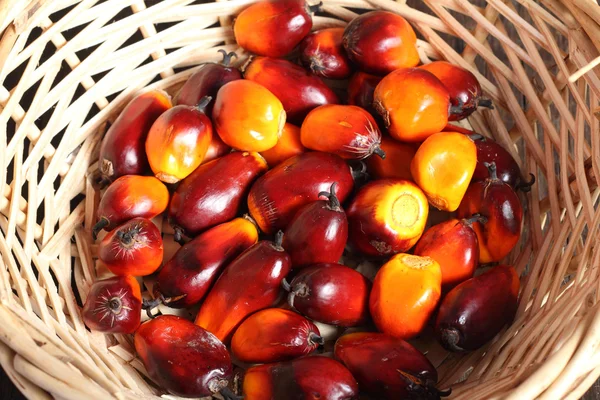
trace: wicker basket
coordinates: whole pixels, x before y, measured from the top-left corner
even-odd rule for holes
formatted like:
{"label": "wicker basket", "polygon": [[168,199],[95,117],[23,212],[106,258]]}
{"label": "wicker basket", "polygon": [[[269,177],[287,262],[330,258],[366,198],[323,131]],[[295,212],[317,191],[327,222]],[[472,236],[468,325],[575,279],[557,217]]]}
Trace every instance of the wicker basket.
{"label": "wicker basket", "polygon": [[[83,325],[79,308],[95,278],[105,272],[95,269],[95,247],[90,238],[98,197],[90,179],[97,169],[98,148],[105,127],[134,94],[147,86],[174,91],[202,62],[218,60],[217,47],[245,55],[234,43],[230,18],[254,0],[238,0],[204,4],[190,0],[5,0],[0,8],[0,111],[0,195],[0,363],[20,390],[29,398],[96,399],[150,399],[164,394],[145,378],[143,366],[135,357],[130,336],[91,334]],[[600,57],[600,9],[594,0],[423,0],[323,0],[324,16],[315,17],[314,27],[342,26],[363,9],[383,8],[407,17],[420,34],[419,49],[422,61],[443,58],[474,71],[497,108],[475,113],[468,122],[477,131],[496,138],[520,160],[524,173],[536,173],[539,182],[523,200],[526,205],[526,225],[520,246],[508,258],[523,276],[520,306],[515,323],[485,348],[463,356],[447,354],[433,343],[419,342],[439,369],[442,388],[452,385],[456,399],[542,399],[579,398],[600,374],[600,251],[599,244],[600,110]]]}

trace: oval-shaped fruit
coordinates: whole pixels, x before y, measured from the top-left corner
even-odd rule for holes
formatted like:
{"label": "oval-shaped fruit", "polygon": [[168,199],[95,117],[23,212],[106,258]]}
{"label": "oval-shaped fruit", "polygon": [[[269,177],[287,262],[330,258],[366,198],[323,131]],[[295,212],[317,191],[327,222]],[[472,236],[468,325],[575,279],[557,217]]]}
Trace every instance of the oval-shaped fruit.
{"label": "oval-shaped fruit", "polygon": [[350,60],[358,65],[361,70],[368,73],[379,75],[385,75],[400,68],[415,67],[420,60],[416,45],[416,35],[410,24],[402,16],[386,11],[373,11],[361,15],[351,21],[345,29],[343,36],[343,45]]}
{"label": "oval-shaped fruit", "polygon": [[386,158],[376,157],[371,157],[366,160],[368,171],[375,179],[383,179],[388,178],[408,180],[413,180],[410,168],[411,163],[418,148],[414,144],[402,143],[388,137],[383,137],[380,146],[381,150],[386,154]]}
{"label": "oval-shaped fruit", "polygon": [[373,107],[375,89],[382,79],[380,76],[372,75],[359,71],[353,74],[349,82],[348,89],[348,104],[361,107],[374,115],[377,115]]}
{"label": "oval-shaped fruit", "polygon": [[211,141],[209,145],[205,156],[203,160],[202,164],[205,164],[209,162],[218,158],[222,157],[231,152],[231,147],[224,143],[217,134],[213,134]]}
{"label": "oval-shaped fruit", "polygon": [[291,269],[291,262],[289,256],[281,246],[282,235],[278,235],[277,242],[262,241],[249,248],[227,266],[202,304],[196,319],[196,324],[212,332],[222,341],[228,341],[236,328],[247,316],[257,311],[273,306],[282,295],[281,282]]}
{"label": "oval-shaped fruit", "polygon": [[305,205],[299,210],[286,228],[283,241],[283,247],[290,255],[293,267],[296,268],[318,263],[334,263],[338,262],[343,253],[348,237],[348,224],[346,215],[335,193],[335,182],[329,192],[322,192],[318,195],[328,197],[328,201],[321,200]]}
{"label": "oval-shaped fruit", "polygon": [[280,100],[265,87],[255,82],[243,79],[230,82],[224,85],[218,92],[213,111],[213,120],[215,128],[222,141],[231,147],[239,150],[260,152],[265,151],[275,146],[286,121],[286,114]]}
{"label": "oval-shaped fruit", "polygon": [[100,170],[105,179],[112,180],[125,175],[142,175],[150,172],[150,168],[145,151],[145,143],[147,135],[151,127],[158,117],[172,106],[170,97],[164,92],[159,90],[153,90],[139,95],[132,100],[123,110],[107,132],[102,141],[99,157]]}
{"label": "oval-shaped fruit", "polygon": [[440,266],[442,275],[442,287],[445,292],[462,282],[472,277],[478,265],[479,259],[479,248],[477,236],[472,227],[472,223],[476,221],[477,217],[473,220],[462,219],[464,220],[452,219],[433,226],[427,230],[425,232],[415,247],[414,254],[420,256],[427,256],[437,261]]}
{"label": "oval-shaped fruit", "polygon": [[264,56],[275,57],[283,57],[292,51],[312,29],[312,12],[316,11],[303,0],[269,0],[255,3],[244,10],[237,16],[233,27],[236,41],[242,47],[252,53]]}
{"label": "oval-shaped fruit", "polygon": [[164,113],[157,119],[150,130],[146,139],[146,152],[152,170],[157,178],[166,183],[175,183],[186,177],[196,169],[202,162],[205,156],[213,134],[212,124],[209,117],[204,113],[205,106],[211,101],[211,97],[205,97],[199,105],[194,107],[182,105],[175,106]]}
{"label": "oval-shaped fruit", "polygon": [[461,120],[471,115],[479,106],[486,107],[492,107],[491,101],[483,97],[482,90],[479,82],[473,73],[457,65],[444,61],[436,61],[431,63],[423,65],[420,68],[428,71],[435,75],[444,85],[448,90],[450,97],[450,101],[454,111],[449,117],[450,121]]}
{"label": "oval-shaped fruit", "polygon": [[265,159],[268,165],[272,168],[292,157],[305,152],[306,148],[302,145],[300,135],[300,128],[287,122],[283,128],[281,136],[275,147],[260,153]]}
{"label": "oval-shaped fruit", "polygon": [[285,110],[288,121],[301,124],[305,116],[312,110],[320,105],[340,103],[337,95],[318,77],[311,74],[300,66],[289,61],[281,59],[259,57],[252,60],[246,68],[244,75],[246,79],[253,81],[265,87],[280,100]]}
{"label": "oval-shaped fruit", "polygon": [[321,356],[310,356],[290,361],[254,366],[246,371],[243,383],[244,400],[304,400],[308,399],[331,400],[352,400],[358,398],[358,385],[350,372],[340,363],[330,358]]}
{"label": "oval-shaped fruit", "polygon": [[367,111],[357,106],[341,105],[323,105],[312,110],[307,116],[302,125],[301,132],[302,144],[309,149],[336,154],[345,159],[365,159],[374,153],[385,159],[385,154],[380,147],[381,139],[381,134],[375,120]]}
{"label": "oval-shaped fruit", "polygon": [[258,179],[253,185],[248,196],[248,205],[250,213],[263,232],[272,233],[287,226],[295,214],[302,206],[319,199],[319,193],[330,189],[332,183],[337,183],[336,195],[342,204],[352,190],[354,184],[351,171],[348,165],[338,156],[331,154],[316,152],[308,152],[294,157],[280,164]]}
{"label": "oval-shaped fruit", "polygon": [[440,132],[429,137],[418,149],[411,163],[411,171],[414,180],[423,191],[432,205],[443,211],[455,211],[461,203],[473,175],[477,160],[477,153],[476,146],[470,138],[462,134],[454,132]]}
{"label": "oval-shaped fruit", "polygon": [[114,229],[114,230],[105,236],[99,245],[98,252],[99,258],[110,271],[116,275],[122,275],[145,276],[151,274],[156,271],[163,261],[163,242],[160,230],[156,226],[153,222],[145,218],[135,218]]}
{"label": "oval-shaped fruit", "polygon": [[176,240],[178,240],[183,232],[190,236],[194,236],[206,229],[232,219],[237,215],[244,200],[250,186],[257,176],[267,170],[266,162],[258,153],[234,152],[199,167],[179,185],[172,197],[169,207],[169,219],[176,232]]}
{"label": "oval-shaped fruit", "polygon": [[92,234],[95,240],[98,233],[103,229],[112,230],[117,226],[133,218],[139,217],[148,218],[152,218],[164,212],[169,202],[169,192],[165,185],[159,180],[154,177],[141,176],[135,175],[127,175],[119,178],[110,185],[100,200],[97,211],[97,215],[98,221],[92,229]]}
{"label": "oval-shaped fruit", "polygon": [[448,118],[450,106],[450,98],[447,90],[440,80],[429,72],[418,68],[403,68],[394,71],[383,78],[376,88],[374,94],[374,107],[381,116],[390,135],[395,139],[406,142],[421,142],[431,135],[442,131],[448,122]]}
{"label": "oval-shaped fruit", "polygon": [[448,394],[438,391],[435,386],[438,378],[437,371],[428,359],[408,342],[385,334],[366,332],[357,332],[341,336],[336,342],[334,350],[335,357],[347,367],[358,382],[360,390],[375,396],[379,399],[437,399]]}
{"label": "oval-shaped fruit", "polygon": [[[223,59],[221,63],[207,63],[203,65],[192,75],[187,80],[178,93],[176,99],[176,104],[180,105],[197,106],[205,96],[209,96],[215,99],[218,91],[225,84],[232,81],[242,79],[242,74],[238,69],[230,65],[231,59],[237,57],[236,53],[228,53],[223,50],[219,50],[223,55]],[[205,109],[206,116],[211,116],[214,103],[210,102]]]}
{"label": "oval-shaped fruit", "polygon": [[523,212],[519,198],[515,192],[510,186],[499,179],[495,171],[495,166],[492,162],[490,165],[491,177],[483,181],[475,182],[470,185],[457,211],[458,218],[469,218],[475,215],[483,216],[488,222],[473,222],[473,228],[477,235],[479,244],[479,263],[487,263],[500,261],[509,254],[519,241],[521,232]]}
{"label": "oval-shaped fruit", "polygon": [[292,311],[276,308],[259,311],[247,318],[238,328],[232,338],[231,345],[232,354],[240,361],[248,363],[268,363],[285,361],[306,355],[317,349],[324,342],[317,327],[307,319]]}
{"label": "oval-shaped fruit", "polygon": [[352,246],[364,254],[376,256],[383,256],[390,255],[408,250],[418,241],[426,225],[429,209],[426,198],[421,189],[409,181],[390,179],[383,179],[370,182],[360,189],[346,210],[349,223],[349,239]]}
{"label": "oval-shaped fruit", "polygon": [[134,333],[140,324],[142,303],[140,287],[136,279],[132,276],[119,276],[96,281],[92,285],[82,310],[82,315],[85,325],[92,330],[107,333],[116,333],[129,334]]}
{"label": "oval-shaped fruit", "polygon": [[258,239],[258,231],[254,223],[245,218],[237,218],[231,221],[216,226],[206,231],[181,247],[159,272],[154,289],[155,297],[163,297],[167,306],[175,308],[184,308],[192,306],[201,301],[224,268],[245,250],[256,243]]}
{"label": "oval-shaped fruit", "polygon": [[518,297],[520,285],[519,278],[516,271],[513,267],[501,265],[494,267],[483,274],[463,282],[448,293],[441,304],[435,326],[436,336],[442,345],[449,351],[469,351],[476,350],[495,337],[505,325],[513,321],[518,305]]}
{"label": "oval-shaped fruit", "polygon": [[134,340],[136,351],[142,361],[149,376],[163,388],[178,396],[189,397],[199,397],[210,396],[224,390],[232,379],[233,369],[229,354],[225,346],[213,334],[183,318],[171,315],[161,315],[141,325],[137,331]]}
{"label": "oval-shaped fruit", "polygon": [[435,309],[440,298],[441,292],[441,269],[437,262],[431,258],[405,254],[397,254],[388,261],[378,272],[374,280],[369,302],[371,315],[379,331],[401,339],[409,339],[420,333]]}
{"label": "oval-shaped fruit", "polygon": [[352,74],[352,65],[346,54],[342,44],[342,37],[344,32],[344,28],[337,28],[329,28],[313,32],[306,37],[304,39],[300,45],[300,57],[302,64],[314,74],[325,78],[334,79],[346,79]]}
{"label": "oval-shaped fruit", "polygon": [[327,324],[348,327],[365,324],[369,319],[369,295],[371,288],[371,284],[363,275],[351,268],[338,264],[315,264],[300,271],[290,283],[288,303],[302,314],[313,320]]}

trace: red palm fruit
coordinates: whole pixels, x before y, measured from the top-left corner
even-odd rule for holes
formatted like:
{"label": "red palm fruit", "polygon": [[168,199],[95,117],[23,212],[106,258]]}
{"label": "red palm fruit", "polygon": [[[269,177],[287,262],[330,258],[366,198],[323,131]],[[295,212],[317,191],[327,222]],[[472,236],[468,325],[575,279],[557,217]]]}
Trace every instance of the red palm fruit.
{"label": "red palm fruit", "polygon": [[450,351],[470,351],[478,349],[498,334],[503,327],[514,319],[518,305],[518,297],[520,286],[519,278],[516,271],[513,267],[501,265],[494,267],[483,274],[470,279],[462,283],[449,292],[441,303],[435,326],[436,337],[445,348]]}
{"label": "red palm fruit", "polygon": [[280,100],[284,108],[289,122],[300,124],[308,113],[313,109],[321,105],[339,103],[337,96],[320,78],[307,72],[304,68],[287,60],[261,57],[257,57],[247,66],[244,72],[244,77],[265,87]]}
{"label": "red palm fruit", "polygon": [[358,106],[370,112],[371,114],[376,115],[376,113],[373,107],[374,97],[374,92],[382,77],[368,74],[364,72],[359,71],[353,74],[349,82],[348,89],[348,104]]}
{"label": "red palm fruit", "polygon": [[222,141],[218,135],[213,135],[205,156],[201,164],[205,164],[209,162],[218,158],[222,157],[231,152],[232,149],[226,144]]}
{"label": "red palm fruit", "polygon": [[166,183],[176,183],[188,176],[202,163],[212,139],[213,131],[211,120],[205,113],[205,108],[212,99],[208,96],[203,98],[199,104],[195,106],[178,105],[168,110],[159,117],[152,126],[146,139],[146,153],[153,172],[157,178]]}
{"label": "red palm fruit", "polygon": [[336,263],[342,255],[345,247],[348,235],[348,224],[346,215],[335,193],[336,183],[333,183],[329,192],[322,192],[318,195],[328,197],[328,201],[321,200],[305,205],[298,211],[285,230],[283,246],[290,255],[293,267],[296,268],[318,263]]}
{"label": "red palm fruit", "polygon": [[358,65],[359,69],[365,72],[378,75],[385,75],[399,68],[415,67],[420,61],[416,45],[416,35],[410,24],[402,16],[386,11],[373,11],[361,15],[351,21],[345,29],[343,36],[343,45],[350,60]]}
{"label": "red palm fruit", "polygon": [[292,157],[305,152],[306,148],[302,145],[300,135],[300,128],[287,122],[283,128],[282,133],[275,147],[260,153],[265,159],[270,167],[272,168]]}
{"label": "red palm fruit", "polygon": [[336,195],[342,204],[352,190],[354,184],[351,171],[348,165],[338,156],[331,154],[316,152],[308,152],[291,158],[269,171],[254,183],[248,196],[248,204],[249,212],[263,232],[271,234],[287,226],[297,211],[304,205],[319,199],[319,193],[328,190],[334,182],[337,183]]}
{"label": "red palm fruit", "polygon": [[227,349],[213,334],[183,318],[170,315],[162,315],[141,325],[135,335],[134,341],[136,351],[143,363],[149,376],[158,383],[161,387],[178,396],[189,397],[199,397],[210,396],[220,392],[224,394],[229,393],[227,386],[232,379],[233,369]]}
{"label": "red palm fruit", "polygon": [[523,213],[520,201],[512,187],[500,180],[497,175],[494,163],[489,164],[490,172],[490,177],[483,181],[475,182],[470,185],[457,211],[457,217],[462,218],[469,218],[476,214],[482,216],[487,222],[473,222],[472,226],[477,235],[479,244],[479,262],[484,264],[501,260],[508,255],[518,242],[520,238]]}
{"label": "red palm fruit", "polygon": [[350,372],[340,363],[330,358],[321,356],[310,356],[290,361],[254,366],[246,371],[243,383],[244,400],[304,400],[308,399],[331,400],[352,400],[358,398],[358,385]]}
{"label": "red palm fruit", "polygon": [[104,178],[109,181],[125,175],[142,175],[150,172],[150,168],[145,151],[145,145],[146,137],[151,127],[158,117],[172,106],[170,97],[164,92],[159,90],[153,90],[137,96],[126,106],[107,132],[102,141],[99,158],[100,170]]}
{"label": "red palm fruit", "polygon": [[[203,97],[208,96],[215,98],[219,89],[225,84],[234,80],[242,79],[242,74],[238,69],[230,65],[232,58],[237,57],[236,53],[228,53],[222,49],[218,51],[223,54],[223,59],[221,63],[206,63],[192,75],[188,79],[177,94],[176,99],[176,104],[180,105],[197,106],[201,101]],[[206,116],[211,116],[214,103],[210,102],[205,109]]]}
{"label": "red palm fruit", "polygon": [[155,297],[161,299],[167,306],[175,308],[186,308],[194,305],[202,300],[223,269],[227,265],[248,248],[255,244],[258,239],[258,230],[254,223],[245,218],[237,218],[231,221],[218,225],[206,231],[181,247],[159,272],[154,290]]}
{"label": "red palm fruit", "polygon": [[118,276],[94,282],[91,287],[87,298],[83,307],[82,314],[85,325],[92,330],[107,333],[116,333],[129,334],[134,333],[140,324],[142,303],[140,287],[136,279],[132,276]]}
{"label": "red palm fruit", "polygon": [[301,128],[301,139],[304,146],[309,149],[336,154],[345,159],[363,159],[375,154],[384,159],[385,154],[380,147],[381,139],[381,134],[375,120],[367,111],[357,106],[341,105],[323,105],[312,110],[306,117]]}
{"label": "red palm fruit", "polygon": [[310,321],[295,312],[278,308],[272,308],[257,312],[246,319],[235,332],[232,338],[231,345],[232,354],[240,361],[248,363],[268,363],[285,361],[306,355],[316,350],[318,346],[323,344],[324,340],[320,335],[318,328]]}
{"label": "red palm fruit", "polygon": [[376,157],[369,157],[366,161],[368,171],[374,178],[379,179],[391,178],[396,179],[413,180],[410,168],[412,160],[416,154],[417,148],[414,144],[402,143],[388,137],[382,137],[380,148],[386,154],[386,158]]}
{"label": "red palm fruit", "polygon": [[302,314],[316,321],[332,325],[347,327],[358,326],[366,323],[369,319],[369,297],[371,284],[363,275],[349,267],[338,264],[315,264],[300,271],[289,284],[289,290],[288,303]]}
{"label": "red palm fruit", "polygon": [[318,6],[311,7],[303,0],[269,0],[253,4],[241,12],[237,17],[234,24],[234,33],[237,43],[249,52],[264,56],[275,57],[283,57],[292,51],[312,29],[312,18],[311,13],[317,10]]}
{"label": "red palm fruit", "polygon": [[289,255],[281,247],[282,234],[278,233],[276,242],[262,241],[249,248],[227,266],[203,302],[196,319],[196,324],[212,332],[222,341],[228,341],[236,327],[249,315],[257,311],[273,306],[281,298],[281,282],[291,269],[291,263]]}
{"label": "red palm fruit", "polygon": [[437,371],[428,359],[418,350],[406,341],[381,333],[359,332],[342,335],[336,342],[334,350],[335,357],[343,363],[357,380],[360,390],[375,396],[379,399],[414,399],[432,400],[449,395],[451,392],[441,392],[435,388],[438,378]]}
{"label": "red palm fruit", "polygon": [[461,120],[471,115],[479,106],[486,107],[492,107],[491,101],[483,97],[482,90],[479,82],[473,73],[457,65],[444,61],[436,61],[419,67],[432,73],[441,81],[448,90],[452,106],[456,108],[456,112],[449,116],[450,121]]}
{"label": "red palm fruit", "polygon": [[161,264],[163,259],[163,242],[160,231],[153,222],[145,218],[135,218],[116,228],[104,237],[99,246],[98,250],[99,258],[107,267],[110,271],[116,275],[122,275],[145,276],[151,274],[156,271]]}
{"label": "red palm fruit", "polygon": [[437,261],[440,266],[442,275],[442,289],[446,292],[458,284],[472,277],[479,261],[479,247],[476,233],[472,227],[472,223],[478,220],[478,216],[471,219],[452,219],[433,226],[425,232],[415,247],[414,254],[420,256],[428,256]]}
{"label": "red palm fruit", "polygon": [[301,61],[304,66],[310,69],[313,74],[326,78],[333,79],[346,79],[352,74],[352,66],[346,54],[342,44],[342,39],[344,28],[328,28],[311,33],[305,38],[300,45]]}
{"label": "red palm fruit", "polygon": [[199,167],[179,185],[172,197],[169,207],[169,219],[176,232],[176,240],[180,242],[182,233],[194,236],[206,229],[232,219],[237,215],[252,183],[259,175],[268,169],[265,161],[258,153],[250,152],[234,152]]}

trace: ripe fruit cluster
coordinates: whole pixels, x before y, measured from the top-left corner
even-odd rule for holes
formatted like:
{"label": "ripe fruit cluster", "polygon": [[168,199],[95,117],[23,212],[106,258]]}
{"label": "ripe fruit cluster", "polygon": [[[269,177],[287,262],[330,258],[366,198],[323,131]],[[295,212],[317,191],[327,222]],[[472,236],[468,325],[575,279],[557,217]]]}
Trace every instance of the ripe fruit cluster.
{"label": "ripe fruit cluster", "polygon": [[[523,212],[517,189],[526,190],[531,184],[522,179],[517,162],[497,142],[449,124],[490,105],[473,73],[441,60],[419,67],[416,34],[403,17],[386,11],[365,12],[345,27],[311,32],[313,7],[300,0],[268,0],[248,6],[235,20],[234,31],[238,44],[253,54],[241,71],[230,63],[236,54],[223,52],[223,62],[204,64],[188,79],[173,100],[157,89],[137,96],[128,104],[106,134],[100,151],[99,184],[106,186],[98,207],[94,238],[99,236],[98,260],[115,275],[92,285],[83,310],[85,324],[94,331],[135,334],[135,348],[149,375],[168,392],[188,398],[218,394],[227,399],[237,398],[232,384],[235,365],[246,369],[241,389],[246,400],[323,399],[355,399],[362,393],[376,399],[439,399],[449,392],[436,389],[437,371],[430,361],[406,340],[418,337],[430,322],[438,340],[449,352],[474,351],[493,339],[516,316],[520,280],[513,266],[499,265],[519,243]],[[165,229],[181,247],[164,261],[163,234],[153,219],[165,213],[170,227]],[[152,315],[158,305],[163,309],[190,309],[197,313],[194,322],[175,315]],[[348,80],[348,91],[333,90],[324,79]],[[359,271],[364,260],[379,267],[370,279]],[[139,277],[151,283],[150,300],[143,300]],[[445,218],[428,228],[431,206]],[[475,274],[479,265],[497,264],[482,274]],[[326,348],[332,351],[332,357],[311,354]],[[297,47],[298,60],[283,59]],[[141,324],[142,309],[151,319]]]}

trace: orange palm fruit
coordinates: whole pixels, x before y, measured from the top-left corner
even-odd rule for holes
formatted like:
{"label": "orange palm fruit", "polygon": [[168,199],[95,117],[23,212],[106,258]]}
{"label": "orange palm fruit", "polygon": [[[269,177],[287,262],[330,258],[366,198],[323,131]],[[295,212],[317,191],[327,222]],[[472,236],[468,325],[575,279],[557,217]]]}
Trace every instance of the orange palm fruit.
{"label": "orange palm fruit", "polygon": [[309,149],[336,154],[345,159],[365,159],[374,153],[385,159],[385,153],[380,149],[381,133],[373,117],[365,110],[357,106],[341,105],[323,105],[311,111],[306,117],[301,128],[301,139],[304,146]]}
{"label": "orange palm fruit", "polygon": [[372,181],[359,190],[347,209],[347,213],[349,224],[349,240],[352,245],[363,254],[377,256],[386,256],[408,250],[418,241],[426,225],[429,209],[425,195],[415,184],[409,181],[392,179],[381,179],[383,180]]}
{"label": "orange palm fruit", "polygon": [[346,54],[342,44],[342,39],[345,28],[329,28],[313,32],[306,37],[302,42],[300,46],[301,60],[302,64],[314,74],[325,78],[334,79],[344,79],[349,77],[352,72],[352,65]]}
{"label": "orange palm fruit", "polygon": [[442,131],[447,124],[450,107],[450,98],[447,90],[441,81],[429,72],[418,68],[402,68],[394,71],[383,78],[376,88],[374,94],[374,108],[381,116],[390,135],[398,140],[406,142],[421,142],[431,135]]}
{"label": "orange palm fruit", "polygon": [[300,128],[289,123],[285,123],[281,136],[275,147],[260,153],[267,162],[267,163],[271,168],[292,157],[306,151],[305,147],[302,145],[300,137]]}
{"label": "orange palm fruit", "polygon": [[376,157],[371,157],[366,160],[368,171],[371,176],[376,179],[392,178],[396,179],[413,180],[410,168],[411,162],[416,152],[417,148],[414,144],[402,143],[388,137],[382,137],[380,148],[386,154],[386,158]]}
{"label": "orange palm fruit", "polygon": [[477,163],[477,149],[472,139],[465,135],[454,132],[440,132],[429,137],[418,149],[411,163],[411,171],[414,180],[424,192],[432,205],[440,210],[453,212],[458,208],[468,188]]}
{"label": "orange palm fruit", "polygon": [[259,152],[268,150],[276,145],[286,120],[286,114],[280,100],[264,86],[249,80],[235,80],[224,85],[218,92],[213,111],[213,119],[216,131],[224,143],[238,150]]}
{"label": "orange palm fruit", "polygon": [[146,152],[152,170],[157,178],[167,183],[176,183],[190,174],[202,163],[212,138],[213,132],[211,120],[204,112],[205,107],[213,98],[205,96],[196,107],[192,106],[180,105],[173,107],[161,115],[152,126],[146,139]]}
{"label": "orange palm fruit", "polygon": [[201,164],[206,164],[208,162],[226,155],[231,152],[231,147],[224,143],[217,134],[214,134],[209,145],[205,156]]}
{"label": "orange palm fruit", "polygon": [[401,253],[394,256],[379,270],[374,280],[369,301],[371,316],[379,331],[401,339],[409,339],[420,333],[434,311],[441,296],[442,273],[439,264],[431,258]]}

